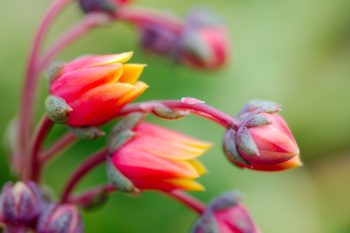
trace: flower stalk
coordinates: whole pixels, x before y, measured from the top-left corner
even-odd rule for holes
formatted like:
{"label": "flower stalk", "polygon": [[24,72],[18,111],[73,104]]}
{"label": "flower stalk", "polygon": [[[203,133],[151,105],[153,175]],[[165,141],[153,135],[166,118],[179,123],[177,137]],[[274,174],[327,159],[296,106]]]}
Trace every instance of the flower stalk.
{"label": "flower stalk", "polygon": [[232,117],[226,113],[219,110],[211,106],[205,104],[201,101],[189,98],[184,98],[181,100],[176,100],[154,101],[148,101],[139,103],[131,104],[122,109],[115,117],[124,116],[133,112],[143,112],[147,113],[152,112],[154,107],[160,104],[174,110],[186,110],[193,114],[213,121],[217,123],[225,128],[236,128],[239,123],[239,121],[233,117]]}
{"label": "flower stalk", "polygon": [[83,177],[93,169],[105,161],[108,154],[108,150],[104,148],[92,155],[87,158],[74,172],[69,180],[65,186],[64,190],[61,197],[61,203],[64,203],[68,201],[71,193],[79,182],[80,182]]}

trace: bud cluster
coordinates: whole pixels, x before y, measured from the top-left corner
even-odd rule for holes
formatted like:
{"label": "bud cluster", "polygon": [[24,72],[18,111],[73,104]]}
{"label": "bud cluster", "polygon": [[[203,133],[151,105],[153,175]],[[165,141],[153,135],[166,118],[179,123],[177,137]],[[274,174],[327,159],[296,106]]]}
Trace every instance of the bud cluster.
{"label": "bud cluster", "polygon": [[75,207],[71,205],[66,205],[50,204],[50,201],[45,196],[40,188],[33,182],[24,183],[19,181],[15,184],[10,182],[5,184],[0,195],[0,222],[5,225],[5,232],[27,232],[29,228],[35,230],[39,233],[82,233],[82,223],[79,213]]}

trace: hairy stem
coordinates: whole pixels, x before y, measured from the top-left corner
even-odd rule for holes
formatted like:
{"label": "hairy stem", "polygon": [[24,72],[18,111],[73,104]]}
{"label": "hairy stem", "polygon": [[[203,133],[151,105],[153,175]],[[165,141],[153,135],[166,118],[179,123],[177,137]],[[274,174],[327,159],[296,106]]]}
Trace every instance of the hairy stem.
{"label": "hairy stem", "polygon": [[37,67],[38,71],[44,69],[62,50],[75,41],[80,38],[88,32],[97,27],[105,24],[109,22],[111,18],[107,15],[102,13],[91,13],[86,16],[78,23],[74,25],[58,39],[54,43],[49,51],[45,54],[44,54]]}
{"label": "hairy stem", "polygon": [[52,159],[65,149],[76,142],[78,139],[73,133],[69,132],[68,132],[60,138],[52,145],[46,150],[42,152],[41,153],[40,157],[41,163],[40,161],[42,167],[47,161],[48,161]]}
{"label": "hairy stem", "polygon": [[84,161],[82,163],[74,172],[69,180],[65,186],[64,190],[61,197],[61,202],[64,203],[68,201],[71,193],[74,189],[76,185],[80,182],[82,178],[86,175],[93,169],[99,165],[106,160],[106,157],[108,153],[107,149],[104,148],[94,154],[90,156]]}
{"label": "hairy stem", "polygon": [[45,114],[44,116],[40,122],[37,129],[35,133],[30,152],[30,156],[29,173],[28,177],[29,179],[34,181],[38,181],[40,177],[41,168],[40,163],[39,153],[42,147],[44,141],[54,124]]}
{"label": "hairy stem", "polygon": [[[31,50],[30,52],[26,69],[26,73],[23,87],[23,91],[21,101],[21,106],[19,116],[19,143],[20,149],[24,155],[25,154],[28,160],[29,155],[26,155],[27,149],[27,142],[29,137],[30,129],[30,125],[32,122],[33,112],[33,104],[36,93],[37,84],[38,80],[38,73],[36,69],[37,61],[40,51],[42,45],[46,34],[51,24],[54,20],[64,8],[68,4],[73,0],[55,0],[52,4],[47,11],[40,24],[34,38],[32,45],[30,46]],[[22,169],[25,173],[26,169]]]}
{"label": "hairy stem", "polygon": [[152,112],[155,106],[161,104],[166,106],[171,109],[176,110],[186,110],[193,114],[209,119],[221,125],[226,128],[231,127],[235,128],[239,124],[238,120],[232,117],[226,113],[219,110],[203,103],[194,103],[196,104],[187,103],[182,100],[166,100],[164,101],[148,101],[129,105],[122,109],[116,116],[117,117],[123,116],[133,112]]}

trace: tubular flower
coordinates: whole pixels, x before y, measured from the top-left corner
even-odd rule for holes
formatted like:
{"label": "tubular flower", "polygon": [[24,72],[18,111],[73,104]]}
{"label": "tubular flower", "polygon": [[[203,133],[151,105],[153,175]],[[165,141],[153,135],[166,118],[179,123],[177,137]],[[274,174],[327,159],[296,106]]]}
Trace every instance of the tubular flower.
{"label": "tubular flower", "polygon": [[237,131],[230,129],[226,132],[224,143],[224,150],[229,160],[240,167],[266,171],[275,171],[284,170],[301,166],[302,164],[300,159],[298,146],[286,122],[281,116],[277,114],[280,111],[279,106],[273,103],[264,101],[256,101],[247,105],[239,115],[241,121]]}
{"label": "tubular flower", "polygon": [[177,189],[199,191],[205,188],[194,180],[206,172],[205,168],[196,158],[204,153],[211,145],[208,143],[194,139],[174,131],[151,124],[147,123],[141,123],[133,129],[135,136],[120,148],[113,153],[111,157],[111,162],[114,168],[133,183],[137,189],[145,190],[150,189],[156,190],[169,191]]}
{"label": "tubular flower", "polygon": [[219,197],[213,200],[209,205],[206,210],[202,215],[196,222],[192,233],[258,233],[260,232],[246,208],[241,204],[239,203],[240,195],[235,192],[229,192],[223,194]]}
{"label": "tubular flower", "polygon": [[144,92],[148,87],[144,82],[137,81],[142,72],[145,65],[139,64],[122,64],[129,60],[132,56],[132,52],[128,52],[119,54],[96,56],[85,56],[74,60],[64,65],[52,79],[50,87],[50,98],[46,101],[46,106],[49,117],[56,122],[63,122],[74,127],[80,127],[103,124],[109,120],[124,106],[132,101]]}

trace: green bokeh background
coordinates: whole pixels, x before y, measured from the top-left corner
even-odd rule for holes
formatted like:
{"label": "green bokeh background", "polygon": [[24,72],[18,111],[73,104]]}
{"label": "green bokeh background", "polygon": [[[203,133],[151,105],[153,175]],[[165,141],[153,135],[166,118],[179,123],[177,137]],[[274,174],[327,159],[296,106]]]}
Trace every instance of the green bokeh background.
{"label": "green bokeh background", "polygon": [[[246,196],[244,202],[263,232],[268,233],[350,233],[350,107],[350,1],[346,0],[215,0],[172,1],[156,0],[138,0],[137,4],[161,9],[183,16],[193,6],[205,6],[218,13],[225,19],[230,31],[231,61],[223,71],[207,73],[174,66],[166,60],[145,54],[137,45],[137,34],[131,27],[118,23],[94,31],[60,55],[60,59],[70,59],[85,53],[108,53],[135,50],[135,55],[132,61],[149,64],[141,78],[150,85],[149,90],[138,100],[180,98],[184,96],[193,96],[231,114],[237,113],[244,103],[252,99],[269,99],[283,104],[284,108],[282,114],[288,122],[300,146],[305,167],[280,173],[264,173],[240,170],[230,165],[221,152],[223,129],[204,120],[193,117],[174,122],[161,122],[162,124],[214,143],[215,147],[201,159],[209,168],[209,174],[200,179],[208,190],[194,195],[206,201],[224,191],[234,189],[242,191]],[[138,197],[116,194],[111,197],[107,205],[96,211],[83,213],[87,232],[156,233],[186,233],[196,216],[182,206],[157,193],[149,192]],[[2,134],[7,124],[17,111],[26,58],[29,50],[32,36],[39,21],[50,1],[38,0],[4,0],[0,9],[0,99],[1,103],[0,128]],[[80,142],[51,164],[45,172],[45,182],[58,192],[75,166],[90,153],[103,145],[105,138],[91,142]],[[71,6],[55,25],[50,34],[49,42],[72,22],[82,18],[77,6]],[[80,185],[80,189],[104,182],[106,173],[101,166]],[[1,145],[0,170],[0,185],[11,178],[5,151]],[[38,110],[43,112],[43,99],[46,94],[47,86],[43,77],[41,99],[37,102]],[[62,127],[56,127],[48,143],[64,131]],[[160,122],[155,118],[149,120]]]}

